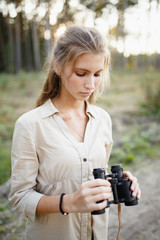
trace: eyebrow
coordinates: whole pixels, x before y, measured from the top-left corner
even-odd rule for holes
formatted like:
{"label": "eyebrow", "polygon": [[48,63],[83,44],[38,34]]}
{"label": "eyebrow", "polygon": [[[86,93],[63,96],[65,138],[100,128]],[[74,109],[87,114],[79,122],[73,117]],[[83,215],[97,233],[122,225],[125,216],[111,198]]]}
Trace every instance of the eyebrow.
{"label": "eyebrow", "polygon": [[[84,68],[75,68],[75,70],[82,70],[87,72],[91,72],[90,71]],[[95,71],[98,72],[103,71],[103,69],[99,69],[101,70]]]}

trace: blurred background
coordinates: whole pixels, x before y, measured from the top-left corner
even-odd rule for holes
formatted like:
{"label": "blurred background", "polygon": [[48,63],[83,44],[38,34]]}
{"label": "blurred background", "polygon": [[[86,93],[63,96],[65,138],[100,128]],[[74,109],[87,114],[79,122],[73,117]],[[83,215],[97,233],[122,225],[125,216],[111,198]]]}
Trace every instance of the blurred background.
{"label": "blurred background", "polygon": [[[144,239],[149,240],[160,240],[160,221],[159,176],[160,166],[159,162],[160,154],[160,41],[160,0],[47,0],[0,0],[0,240],[19,240],[24,239],[25,220],[21,220],[11,207],[7,201],[10,185],[10,177],[11,171],[10,154],[14,124],[17,118],[25,112],[33,108],[46,76],[43,66],[54,41],[64,32],[67,26],[75,24],[97,28],[106,38],[111,52],[111,86],[98,99],[96,104],[104,108],[112,116],[114,145],[109,164],[121,163],[125,169],[132,171],[139,181],[142,191],[142,198],[138,206],[129,208],[124,207],[122,211],[122,222],[121,239],[126,240]],[[118,225],[116,207],[112,206],[110,212],[109,240],[115,239]]]}
{"label": "blurred background", "polygon": [[47,0],[19,0],[15,1],[7,0],[0,0],[0,36],[0,71],[3,72],[17,73],[21,70],[31,71],[35,70],[40,71],[41,67],[54,39],[62,33],[69,24],[78,24],[86,26],[93,26],[99,29],[105,35],[110,34],[109,45],[114,51],[114,55],[112,63],[114,67],[128,69],[133,68],[142,69],[158,69],[160,66],[160,33],[159,29],[160,15],[160,7],[159,0],[98,0]]}

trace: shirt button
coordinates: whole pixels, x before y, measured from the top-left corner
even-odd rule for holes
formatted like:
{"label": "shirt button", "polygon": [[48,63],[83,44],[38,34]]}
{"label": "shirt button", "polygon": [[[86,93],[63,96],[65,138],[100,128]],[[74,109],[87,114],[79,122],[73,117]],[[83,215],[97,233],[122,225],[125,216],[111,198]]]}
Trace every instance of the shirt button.
{"label": "shirt button", "polygon": [[86,162],[87,160],[88,159],[84,158],[83,161]]}

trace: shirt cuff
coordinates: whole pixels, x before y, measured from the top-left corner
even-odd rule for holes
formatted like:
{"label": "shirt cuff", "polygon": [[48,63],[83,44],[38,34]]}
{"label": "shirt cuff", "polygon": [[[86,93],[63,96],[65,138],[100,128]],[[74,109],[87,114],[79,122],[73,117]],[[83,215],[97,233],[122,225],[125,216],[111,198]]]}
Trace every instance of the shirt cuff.
{"label": "shirt cuff", "polygon": [[26,198],[27,196],[26,209],[26,214],[25,214],[28,218],[29,220],[34,221],[36,216],[36,211],[38,203],[41,197],[45,195],[37,192],[35,190],[34,192],[30,192],[28,197],[27,195]]}

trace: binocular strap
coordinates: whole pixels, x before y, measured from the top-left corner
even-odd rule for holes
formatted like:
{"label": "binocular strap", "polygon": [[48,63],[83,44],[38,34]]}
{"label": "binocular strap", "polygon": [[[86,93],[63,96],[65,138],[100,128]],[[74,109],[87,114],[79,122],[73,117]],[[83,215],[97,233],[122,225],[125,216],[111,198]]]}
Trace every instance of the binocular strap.
{"label": "binocular strap", "polygon": [[118,213],[119,227],[117,236],[117,240],[119,240],[120,230],[122,225],[121,220],[121,205],[119,202],[118,207]]}

